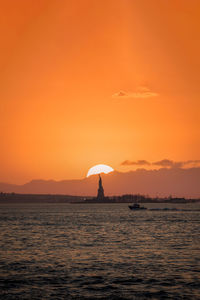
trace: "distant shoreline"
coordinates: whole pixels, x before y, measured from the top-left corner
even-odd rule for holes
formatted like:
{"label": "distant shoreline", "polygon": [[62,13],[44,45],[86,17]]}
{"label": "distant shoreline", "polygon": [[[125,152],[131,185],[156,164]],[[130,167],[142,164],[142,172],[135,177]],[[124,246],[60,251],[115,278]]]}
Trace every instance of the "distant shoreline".
{"label": "distant shoreline", "polygon": [[75,196],[68,195],[52,194],[29,194],[7,193],[0,193],[0,203],[69,203],[74,204],[93,204],[116,203],[131,203],[135,202],[140,203],[177,203],[175,204],[182,203],[193,203],[200,202],[200,198],[198,199],[190,199],[174,197],[149,197],[141,195],[127,195],[107,197],[104,198],[102,202],[93,197]]}

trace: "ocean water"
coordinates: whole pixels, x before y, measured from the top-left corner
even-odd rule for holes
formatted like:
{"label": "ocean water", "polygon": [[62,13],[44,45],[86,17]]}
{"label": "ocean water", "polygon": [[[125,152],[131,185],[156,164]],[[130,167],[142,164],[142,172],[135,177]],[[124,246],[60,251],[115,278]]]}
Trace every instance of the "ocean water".
{"label": "ocean water", "polygon": [[200,210],[200,204],[182,205],[146,204],[150,208],[178,207],[178,211],[168,210],[129,211],[127,204],[93,204],[87,205],[73,204],[14,204],[10,205],[0,204],[0,299],[7,299],[136,299],[200,299]]}

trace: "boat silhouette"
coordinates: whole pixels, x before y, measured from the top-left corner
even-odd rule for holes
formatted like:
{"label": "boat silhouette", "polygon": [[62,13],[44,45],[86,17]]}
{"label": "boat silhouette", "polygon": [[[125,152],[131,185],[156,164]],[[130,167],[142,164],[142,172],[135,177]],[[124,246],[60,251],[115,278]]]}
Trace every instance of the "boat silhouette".
{"label": "boat silhouette", "polygon": [[139,205],[138,203],[133,203],[135,204],[129,205],[129,209],[134,210],[145,210],[148,208]]}

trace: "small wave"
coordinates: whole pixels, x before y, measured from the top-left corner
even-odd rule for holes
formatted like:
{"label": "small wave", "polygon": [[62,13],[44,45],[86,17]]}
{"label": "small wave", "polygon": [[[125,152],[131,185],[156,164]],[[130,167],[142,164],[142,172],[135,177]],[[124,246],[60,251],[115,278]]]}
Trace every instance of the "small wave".
{"label": "small wave", "polygon": [[148,210],[153,211],[190,211],[192,212],[196,211],[200,211],[200,209],[184,209],[170,208],[152,208]]}

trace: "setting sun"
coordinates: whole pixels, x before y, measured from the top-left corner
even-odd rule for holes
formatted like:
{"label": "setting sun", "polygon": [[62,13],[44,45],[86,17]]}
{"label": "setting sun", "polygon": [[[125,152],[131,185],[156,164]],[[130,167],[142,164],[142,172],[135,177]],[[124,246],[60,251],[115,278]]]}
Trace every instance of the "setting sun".
{"label": "setting sun", "polygon": [[90,168],[87,174],[87,177],[89,177],[89,176],[98,174],[103,173],[107,174],[115,170],[111,167],[103,164],[99,164],[97,165],[96,165]]}

